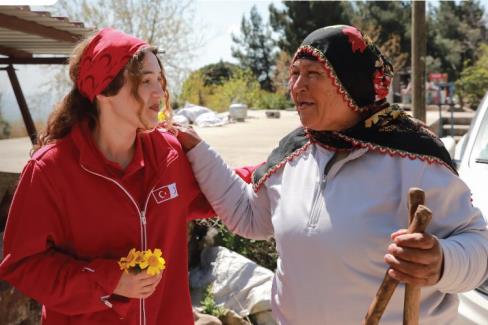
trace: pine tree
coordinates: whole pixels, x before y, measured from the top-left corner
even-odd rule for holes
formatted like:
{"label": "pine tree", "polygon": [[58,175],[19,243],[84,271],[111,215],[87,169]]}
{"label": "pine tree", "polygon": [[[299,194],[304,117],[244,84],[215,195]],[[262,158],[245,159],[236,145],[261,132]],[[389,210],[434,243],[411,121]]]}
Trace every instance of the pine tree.
{"label": "pine tree", "polygon": [[262,18],[258,12],[256,6],[251,7],[249,20],[244,16],[241,21],[241,36],[232,35],[232,39],[235,44],[231,49],[233,58],[234,56],[243,68],[251,70],[259,82],[262,90],[273,91],[273,86],[271,78],[275,57],[274,50],[275,44],[271,36],[271,30],[268,24],[264,23]]}
{"label": "pine tree", "polygon": [[349,2],[337,1],[288,1],[283,3],[284,9],[278,9],[272,3],[269,8],[270,14],[270,24],[274,31],[280,35],[278,42],[278,46],[290,55],[294,53],[307,35],[316,29],[330,25],[343,24],[351,24],[351,15],[353,8]]}

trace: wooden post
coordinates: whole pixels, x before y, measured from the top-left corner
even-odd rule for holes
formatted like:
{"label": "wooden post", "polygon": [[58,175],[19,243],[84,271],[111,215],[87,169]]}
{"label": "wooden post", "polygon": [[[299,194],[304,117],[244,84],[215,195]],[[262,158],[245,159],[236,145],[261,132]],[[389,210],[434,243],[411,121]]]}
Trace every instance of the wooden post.
{"label": "wooden post", "polygon": [[412,70],[411,68],[412,90],[412,102],[413,116],[418,119],[426,123],[425,94],[425,67],[426,45],[426,34],[425,11],[425,1],[412,1],[412,32],[411,45],[412,51],[411,60]]}
{"label": "wooden post", "polygon": [[21,89],[20,84],[16,75],[14,67],[10,64],[6,69],[16,97],[22,116],[25,125],[29,136],[31,140],[32,144],[36,144],[37,138],[37,133],[35,125],[33,121],[26,102],[25,98]]}

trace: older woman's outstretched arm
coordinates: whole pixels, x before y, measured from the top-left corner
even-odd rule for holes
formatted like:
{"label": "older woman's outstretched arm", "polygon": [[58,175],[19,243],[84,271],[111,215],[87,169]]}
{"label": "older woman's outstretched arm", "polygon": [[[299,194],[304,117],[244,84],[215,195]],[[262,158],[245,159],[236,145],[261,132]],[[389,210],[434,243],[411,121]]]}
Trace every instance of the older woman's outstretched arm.
{"label": "older woman's outstretched arm", "polygon": [[195,176],[203,192],[211,204],[217,214],[231,231],[248,238],[259,239],[266,239],[273,235],[273,227],[271,221],[271,212],[269,199],[265,188],[260,189],[256,194],[253,190],[251,186],[243,181],[222,159],[215,151],[202,141],[186,153],[192,166]]}

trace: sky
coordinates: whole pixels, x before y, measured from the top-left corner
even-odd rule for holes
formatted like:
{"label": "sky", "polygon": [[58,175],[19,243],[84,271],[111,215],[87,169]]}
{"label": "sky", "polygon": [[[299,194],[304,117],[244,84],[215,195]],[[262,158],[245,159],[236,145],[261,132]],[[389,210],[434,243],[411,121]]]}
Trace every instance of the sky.
{"label": "sky", "polygon": [[231,55],[231,47],[232,43],[231,34],[240,35],[240,25],[243,14],[249,19],[249,13],[253,5],[256,5],[258,11],[263,19],[267,22],[268,18],[268,8],[271,3],[278,7],[282,6],[280,1],[259,1],[229,0],[225,1],[219,0],[196,0],[195,7],[195,20],[204,24],[205,32],[208,39],[201,53],[194,62],[192,68],[198,68],[208,64],[217,62],[221,59],[225,61],[235,62]]}

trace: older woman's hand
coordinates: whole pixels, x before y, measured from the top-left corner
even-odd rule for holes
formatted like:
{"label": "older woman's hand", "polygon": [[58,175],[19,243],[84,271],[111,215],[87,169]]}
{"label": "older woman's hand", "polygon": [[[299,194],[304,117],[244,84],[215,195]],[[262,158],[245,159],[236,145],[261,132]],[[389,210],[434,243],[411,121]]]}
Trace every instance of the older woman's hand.
{"label": "older woman's hand", "polygon": [[174,133],[178,140],[181,144],[185,152],[190,150],[202,141],[202,140],[195,130],[194,130],[192,126],[183,126],[173,122],[173,126],[171,132]]}
{"label": "older woman's hand", "polygon": [[408,283],[419,286],[431,286],[437,283],[440,279],[443,269],[443,253],[437,238],[427,233],[416,233],[408,234],[406,229],[402,229],[392,234],[391,236],[393,243],[389,245],[388,252],[385,256],[385,262],[389,264],[391,268],[388,272],[389,275],[400,282]]}

